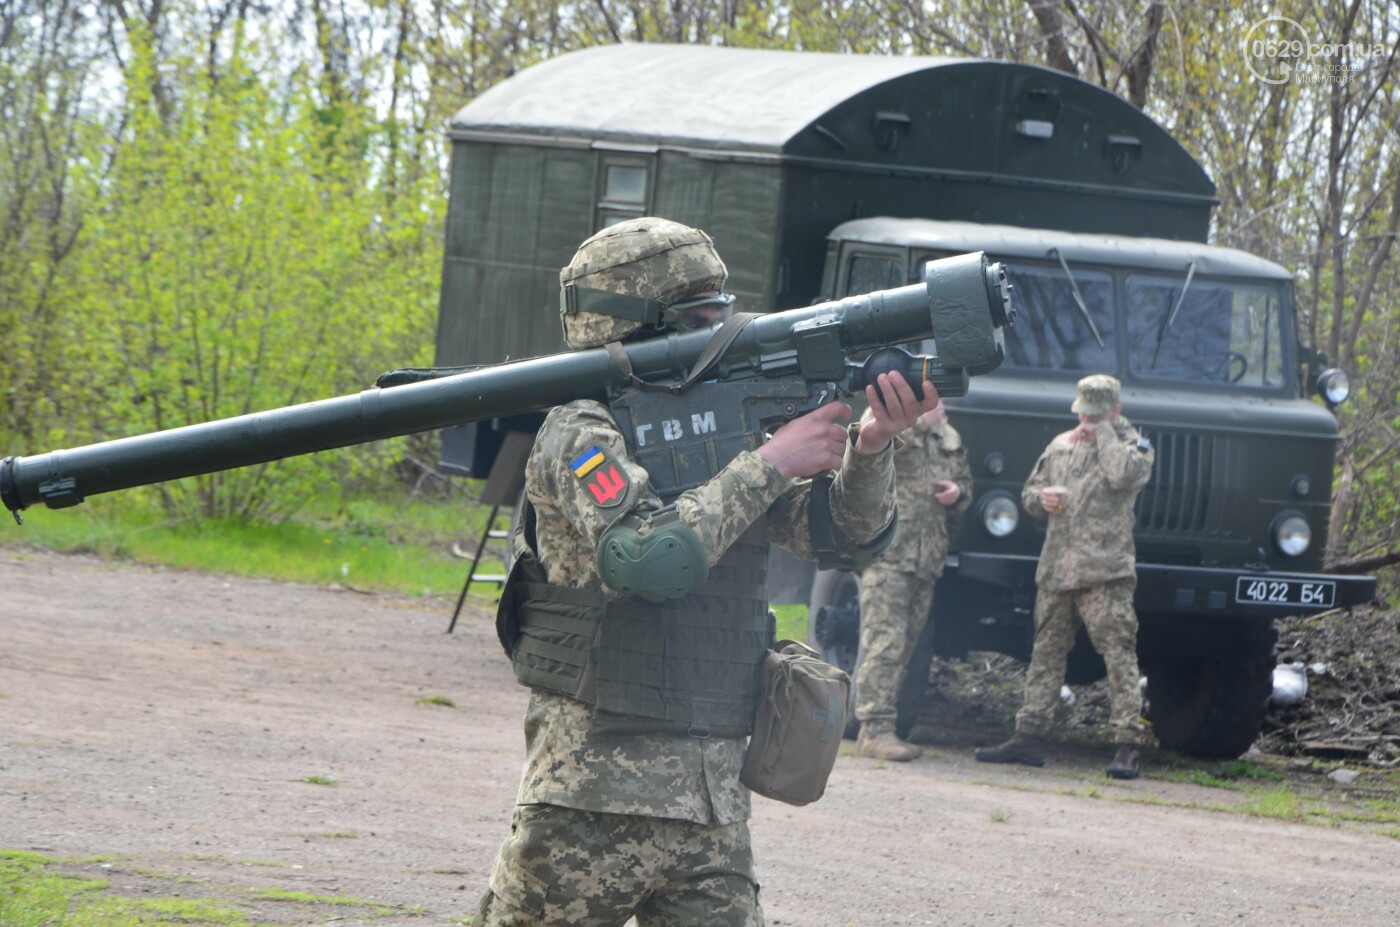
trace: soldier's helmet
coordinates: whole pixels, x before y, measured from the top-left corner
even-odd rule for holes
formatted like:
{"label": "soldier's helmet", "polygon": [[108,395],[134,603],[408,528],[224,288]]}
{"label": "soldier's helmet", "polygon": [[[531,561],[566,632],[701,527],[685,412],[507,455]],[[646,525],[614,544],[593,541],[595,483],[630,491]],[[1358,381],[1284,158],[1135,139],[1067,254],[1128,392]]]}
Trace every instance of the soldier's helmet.
{"label": "soldier's helmet", "polygon": [[1081,379],[1078,384],[1076,398],[1072,404],[1071,411],[1079,414],[1090,415],[1099,415],[1111,412],[1120,400],[1120,383],[1115,377],[1102,374],[1094,374]]}
{"label": "soldier's helmet", "polygon": [[560,270],[561,298],[560,310],[566,344],[574,351],[596,347],[631,336],[645,329],[656,332],[681,327],[685,312],[700,305],[715,304],[727,307],[733,298],[721,293],[728,272],[707,233],[664,218],[644,217],[611,225],[584,241],[569,264]]}

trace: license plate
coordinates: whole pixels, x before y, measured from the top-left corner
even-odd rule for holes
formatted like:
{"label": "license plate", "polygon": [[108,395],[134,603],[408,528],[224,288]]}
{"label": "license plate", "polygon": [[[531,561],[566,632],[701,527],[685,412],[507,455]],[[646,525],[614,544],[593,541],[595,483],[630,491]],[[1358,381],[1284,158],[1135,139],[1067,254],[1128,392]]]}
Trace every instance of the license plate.
{"label": "license plate", "polygon": [[1325,580],[1278,579],[1253,576],[1241,576],[1237,578],[1236,599],[1239,604],[1270,604],[1295,605],[1310,608],[1331,608],[1336,600],[1336,582]]}

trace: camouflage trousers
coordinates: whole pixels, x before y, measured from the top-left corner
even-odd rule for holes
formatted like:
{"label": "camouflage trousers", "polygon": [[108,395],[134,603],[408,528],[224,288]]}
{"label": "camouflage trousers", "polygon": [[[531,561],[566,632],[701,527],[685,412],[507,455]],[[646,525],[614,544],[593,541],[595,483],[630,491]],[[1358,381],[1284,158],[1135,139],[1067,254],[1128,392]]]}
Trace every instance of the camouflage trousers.
{"label": "camouflage trousers", "polygon": [[1116,743],[1141,743],[1143,729],[1136,648],[1137,620],[1132,604],[1136,577],[1127,578],[1077,590],[1038,590],[1035,611],[1036,632],[1022,707],[1016,717],[1016,730],[1033,734],[1044,734],[1052,727],[1065,674],[1067,659],[1081,622],[1106,665],[1111,713],[1110,721]]}
{"label": "camouflage trousers", "polygon": [[509,834],[497,857],[473,925],[481,927],[620,927],[635,915],[638,927],[762,927],[764,921],[759,901],[747,821],[720,826],[641,816],[596,813],[545,804],[517,805]]}
{"label": "camouflage trousers", "polygon": [[934,584],[919,574],[876,566],[864,570],[861,589],[860,661],[855,678],[855,714],[869,734],[895,731],[898,693],[908,668],[909,659],[926,624],[933,599]]}

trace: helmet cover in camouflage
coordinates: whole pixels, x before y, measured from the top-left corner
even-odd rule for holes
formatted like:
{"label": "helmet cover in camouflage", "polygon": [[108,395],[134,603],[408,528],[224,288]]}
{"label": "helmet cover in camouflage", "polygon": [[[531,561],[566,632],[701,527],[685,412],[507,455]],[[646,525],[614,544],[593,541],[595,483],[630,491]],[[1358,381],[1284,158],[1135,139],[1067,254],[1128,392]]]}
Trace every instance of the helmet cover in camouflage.
{"label": "helmet cover in camouflage", "polygon": [[1112,412],[1120,399],[1120,383],[1115,377],[1102,374],[1094,374],[1079,380],[1077,397],[1070,408],[1072,412],[1087,415],[1099,415]]}
{"label": "helmet cover in camouflage", "polygon": [[[721,290],[727,277],[727,269],[715,250],[712,240],[705,232],[666,219],[646,216],[609,226],[583,242],[571,262],[560,271],[561,288],[569,285],[657,301],[668,306],[699,293]],[[564,340],[573,351],[596,347],[627,337],[642,328],[643,322],[634,318],[619,318],[595,311],[563,312]]]}

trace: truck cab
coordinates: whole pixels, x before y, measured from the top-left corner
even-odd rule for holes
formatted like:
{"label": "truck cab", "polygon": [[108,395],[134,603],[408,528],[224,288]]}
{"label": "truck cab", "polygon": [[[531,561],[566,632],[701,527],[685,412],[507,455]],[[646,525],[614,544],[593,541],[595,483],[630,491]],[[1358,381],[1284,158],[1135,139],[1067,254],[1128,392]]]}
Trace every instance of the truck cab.
{"label": "truck cab", "polygon": [[[1282,267],[1244,252],[1192,242],[921,219],[872,218],[843,223],[830,234],[825,282],[835,294],[862,292],[871,284],[918,275],[922,263],[950,254],[981,250],[1006,266],[1017,317],[1006,333],[1006,359],[995,373],[979,378],[967,397],[948,401],[949,414],[970,452],[976,499],[963,522],[938,593],[928,652],[957,657],[979,649],[1029,659],[1036,562],[1045,536],[1045,521],[1030,518],[1020,505],[1021,486],[1050,439],[1076,424],[1070,409],[1077,380],[1092,373],[1109,373],[1122,381],[1124,414],[1156,448],[1155,472],[1137,502],[1139,649],[1154,729],[1167,745],[1194,754],[1234,756],[1246,749],[1258,730],[1271,688],[1275,618],[1367,599],[1374,588],[1369,578],[1320,575],[1328,525],[1337,425],[1329,410],[1308,399],[1295,323],[1291,277]],[[1071,677],[1084,681],[1103,672],[1085,636],[1071,660]]]}

